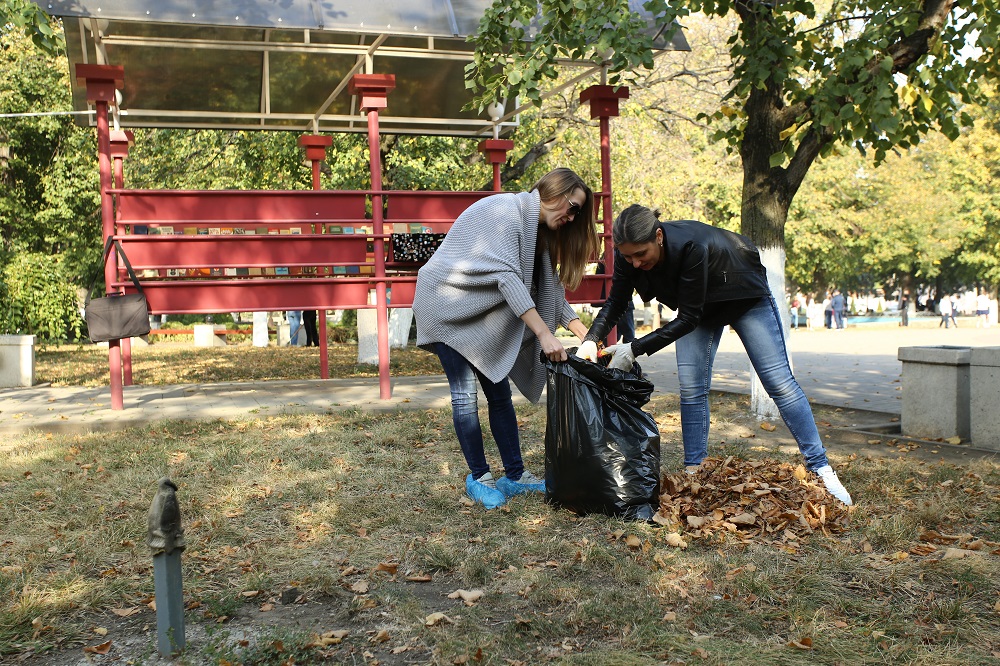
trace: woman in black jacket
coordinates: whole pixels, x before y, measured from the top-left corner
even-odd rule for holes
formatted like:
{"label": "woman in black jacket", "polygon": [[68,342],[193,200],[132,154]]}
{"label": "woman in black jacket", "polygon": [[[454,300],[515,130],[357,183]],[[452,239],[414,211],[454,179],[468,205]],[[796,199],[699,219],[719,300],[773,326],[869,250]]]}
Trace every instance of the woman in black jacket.
{"label": "woman in black jacket", "polygon": [[830,493],[849,506],[853,501],[829,463],[806,396],[792,375],[782,330],[782,324],[757,248],[744,236],[695,221],[659,222],[659,212],[634,204],[621,213],[612,227],[616,254],[610,295],[590,328],[577,355],[596,361],[596,344],[616,325],[635,289],[644,301],[656,300],[677,311],[676,317],[655,331],[631,342],[606,348],[601,355],[612,354],[611,367],[630,371],[636,355],[653,353],[675,342],[680,390],[680,406],[686,469],[693,473],[707,455],[709,424],[709,393],[713,364],[724,327],[728,324],[740,337],[761,383],[775,403],[804,456],[808,469],[819,475]]}

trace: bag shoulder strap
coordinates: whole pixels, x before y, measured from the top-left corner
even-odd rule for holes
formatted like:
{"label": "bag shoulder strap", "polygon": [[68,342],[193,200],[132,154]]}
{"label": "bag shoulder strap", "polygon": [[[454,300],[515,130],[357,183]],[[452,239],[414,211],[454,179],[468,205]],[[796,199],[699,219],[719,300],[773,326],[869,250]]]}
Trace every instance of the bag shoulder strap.
{"label": "bag shoulder strap", "polygon": [[144,295],[144,291],[119,241],[112,236],[108,236],[102,253],[102,258],[100,262],[100,270],[93,278],[88,288],[84,306],[90,301],[93,288],[97,280],[98,275],[102,272],[113,244],[118,254],[122,259],[131,280],[139,293]]}

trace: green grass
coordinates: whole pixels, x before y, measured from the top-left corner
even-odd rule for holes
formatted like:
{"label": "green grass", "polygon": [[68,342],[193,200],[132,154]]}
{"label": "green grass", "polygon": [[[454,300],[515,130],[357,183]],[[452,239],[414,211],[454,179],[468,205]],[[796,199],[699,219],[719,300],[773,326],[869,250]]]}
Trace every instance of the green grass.
{"label": "green grass", "polygon": [[[667,545],[664,530],[597,515],[581,517],[548,507],[539,496],[516,498],[492,512],[463,502],[465,468],[447,409],[379,414],[268,417],[249,421],[165,422],[139,429],[76,435],[16,435],[0,443],[0,662],[35,655],[33,663],[68,664],[82,657],[81,648],[110,640],[119,663],[141,663],[155,651],[152,572],[145,521],[157,479],[168,474],[178,485],[188,546],[183,555],[188,647],[178,664],[278,664],[341,663],[650,665],[665,663],[858,664],[995,664],[1000,646],[1000,546],[985,544],[969,556],[943,559],[944,550],[998,534],[1000,473],[993,462],[958,467],[925,462],[915,457],[851,460],[845,451],[832,451],[844,481],[859,502],[848,531],[833,537],[814,532],[794,554],[760,541],[744,545],[737,539],[692,540],[684,551]],[[743,456],[795,462],[745,416],[745,397],[713,396],[713,454],[722,440]],[[663,395],[649,405],[661,424],[664,472],[680,468],[677,398]],[[544,408],[518,407],[526,465],[538,473],[544,468]],[[922,555],[912,551],[927,528],[964,539]],[[447,596],[459,589],[485,592],[472,606]],[[340,642],[317,642],[316,637],[339,629],[349,632]],[[439,611],[449,619],[428,627],[428,617]],[[112,610],[136,609],[136,615],[120,619]],[[821,421],[839,418],[833,412],[816,414]],[[627,535],[638,537],[640,547],[628,547]]]}

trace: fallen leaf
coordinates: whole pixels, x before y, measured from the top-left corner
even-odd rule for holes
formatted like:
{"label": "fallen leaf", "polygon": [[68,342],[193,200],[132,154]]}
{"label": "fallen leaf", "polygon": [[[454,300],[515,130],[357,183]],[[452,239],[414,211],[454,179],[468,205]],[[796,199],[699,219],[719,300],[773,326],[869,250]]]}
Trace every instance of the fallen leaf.
{"label": "fallen leaf", "polygon": [[336,630],[338,631],[325,632],[321,635],[313,633],[311,642],[305,647],[320,647],[320,648],[338,644],[342,642],[343,638],[347,636],[349,632],[346,630]]}
{"label": "fallen leaf", "polygon": [[258,590],[249,590],[241,592],[242,596],[249,598],[255,597],[261,592]]}
{"label": "fallen leaf", "polygon": [[641,541],[635,534],[630,534],[626,537],[625,542],[628,547],[633,549],[637,549],[641,547]]}
{"label": "fallen leaf", "polygon": [[676,621],[677,616],[675,611],[669,611],[663,616],[662,621],[667,622],[672,622]]}
{"label": "fallen leaf", "polygon": [[484,594],[484,590],[470,590],[459,589],[447,595],[451,599],[456,599],[460,598],[467,604],[472,604],[482,598]]}
{"label": "fallen leaf", "polygon": [[104,643],[94,646],[88,646],[83,648],[83,651],[86,653],[98,654],[105,655],[109,653],[112,643],[113,642],[109,640]]}
{"label": "fallen leaf", "polygon": [[429,615],[425,618],[425,626],[434,626],[442,622],[453,624],[453,620],[443,613],[439,612],[436,612]]}
{"label": "fallen leaf", "polygon": [[943,440],[947,443],[954,445],[958,445],[962,443],[962,439],[960,437],[954,436],[956,437],[950,437]]}
{"label": "fallen leaf", "polygon": [[729,521],[735,524],[740,525],[754,525],[758,517],[753,514],[747,513],[742,513],[740,514],[729,518]]}
{"label": "fallen leaf", "polygon": [[390,640],[390,635],[388,631],[384,629],[378,631],[375,635],[370,638],[370,642],[375,643],[382,643]]}
{"label": "fallen leaf", "polygon": [[807,477],[807,473],[804,465],[799,464],[795,469],[793,473],[794,477],[799,480],[803,480]]}
{"label": "fallen leaf", "polygon": [[811,638],[807,636],[801,638],[797,640],[792,640],[786,645],[789,647],[794,647],[801,650],[813,650],[813,642]]}
{"label": "fallen leaf", "polygon": [[685,518],[689,526],[696,529],[701,527],[710,522],[709,519],[699,516],[689,515]]}
{"label": "fallen leaf", "polygon": [[92,629],[94,633],[103,637],[107,635],[108,633],[108,629],[103,627],[96,627]]}
{"label": "fallen leaf", "polygon": [[688,544],[678,533],[672,532],[664,535],[664,539],[667,544],[672,547],[683,549],[687,548]]}
{"label": "fallen leaf", "polygon": [[699,647],[692,651],[692,655],[696,656],[702,659],[707,659],[709,655],[708,651],[703,648]]}
{"label": "fallen leaf", "polygon": [[776,430],[776,426],[768,422],[763,422],[760,424],[760,428],[768,432],[772,432]]}
{"label": "fallen leaf", "polygon": [[942,560],[959,559],[971,556],[977,554],[975,551],[950,547],[945,550],[944,554],[941,558]]}
{"label": "fallen leaf", "polygon": [[398,563],[379,563],[375,570],[385,572],[391,575],[395,575],[397,571],[398,567]]}
{"label": "fallen leaf", "polygon": [[424,574],[415,575],[407,576],[404,580],[411,582],[430,582],[433,580],[432,576]]}
{"label": "fallen leaf", "polygon": [[270,603],[264,603],[259,608],[260,612],[269,612],[273,610],[274,610],[274,604]]}
{"label": "fallen leaf", "polygon": [[140,607],[132,607],[125,609],[111,609],[111,612],[120,617],[128,617],[136,614],[142,611]]}
{"label": "fallen leaf", "polygon": [[362,580],[353,584],[350,588],[351,591],[357,594],[367,594],[369,590],[369,584],[366,580]]}

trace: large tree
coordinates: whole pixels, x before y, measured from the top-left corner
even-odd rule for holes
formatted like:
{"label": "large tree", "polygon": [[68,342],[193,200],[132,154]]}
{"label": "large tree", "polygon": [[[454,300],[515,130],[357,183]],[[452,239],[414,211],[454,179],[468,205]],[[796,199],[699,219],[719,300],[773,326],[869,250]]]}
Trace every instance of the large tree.
{"label": "large tree", "polygon": [[[876,162],[884,160],[893,148],[917,145],[925,134],[938,129],[953,140],[971,120],[961,107],[983,99],[982,78],[1000,73],[997,45],[1000,28],[1000,8],[996,0],[648,0],[642,3],[668,38],[687,17],[700,13],[735,19],[728,43],[733,65],[730,90],[711,118],[718,124],[715,136],[740,154],[743,168],[741,230],[758,244],[779,299],[784,295],[784,234],[789,208],[813,162],[842,143],[873,154]],[[477,90],[479,103],[518,96],[538,101],[541,82],[556,75],[559,59],[589,60],[606,63],[612,82],[629,82],[641,68],[653,68],[652,36],[628,0],[497,0],[484,16],[476,39],[476,59],[467,69],[468,84]],[[755,411],[772,411],[762,401],[755,399]]]}

